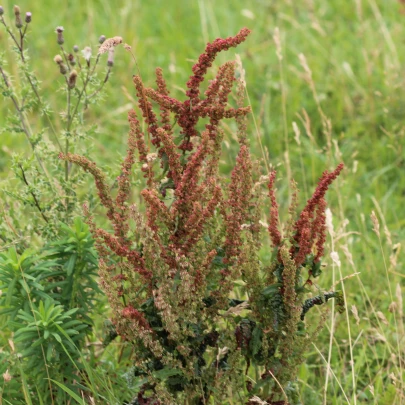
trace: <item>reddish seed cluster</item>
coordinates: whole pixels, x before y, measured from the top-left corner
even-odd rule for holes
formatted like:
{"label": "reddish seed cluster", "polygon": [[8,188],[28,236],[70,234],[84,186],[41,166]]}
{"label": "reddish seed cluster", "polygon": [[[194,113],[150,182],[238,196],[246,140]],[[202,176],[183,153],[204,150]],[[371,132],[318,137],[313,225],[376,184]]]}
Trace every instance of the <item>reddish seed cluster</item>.
{"label": "reddish seed cluster", "polygon": [[170,170],[170,176],[169,177],[173,179],[175,186],[176,186],[180,183],[181,175],[183,169],[180,160],[180,153],[176,152],[176,146],[171,135],[161,128],[157,128],[157,139],[159,139],[159,143],[163,145],[162,149],[165,153],[167,157]]}
{"label": "reddish seed cluster", "polygon": [[151,330],[149,323],[148,323],[143,314],[136,309],[134,308],[130,305],[127,305],[122,311],[122,317],[126,319],[129,319],[134,321],[139,325],[137,326],[145,330]]}
{"label": "reddish seed cluster", "polygon": [[[295,260],[296,264],[299,265],[303,263],[306,256],[310,253],[314,242],[318,239],[317,247],[318,253],[316,257],[318,261],[323,253],[323,242],[325,239],[325,218],[324,211],[326,204],[324,200],[324,197],[328,188],[341,172],[344,166],[341,162],[333,172],[325,171],[319,180],[318,184],[313,195],[308,201],[298,220],[295,225],[295,234],[294,239],[299,246],[299,250]],[[309,237],[309,242],[305,240]]]}
{"label": "reddish seed cluster", "polygon": [[[228,108],[228,98],[235,80],[235,63],[225,63],[203,93],[199,87],[218,53],[244,41],[250,31],[244,28],[234,37],[219,39],[208,45],[193,68],[193,74],[187,83],[186,100],[180,101],[170,96],[161,69],[156,70],[157,89],[146,88],[139,76],[133,76],[139,107],[148,129],[144,134],[134,109],[128,113],[130,128],[126,155],[117,179],[118,189],[114,198],[101,171],[94,162],[74,154],[61,154],[60,158],[78,164],[93,175],[102,205],[107,209],[107,217],[113,232],[97,228],[86,205],[85,214],[99,254],[100,283],[109,301],[117,333],[125,339],[142,345],[164,364],[188,372],[196,365],[194,331],[190,326],[201,323],[207,331],[213,326],[217,334],[219,311],[228,311],[233,282],[242,276],[249,296],[251,315],[262,324],[266,335],[280,320],[279,330],[288,332],[289,344],[296,336],[296,319],[301,313],[297,289],[302,266],[310,253],[315,252],[315,263],[322,258],[326,238],[325,193],[344,167],[342,163],[332,172],[324,172],[314,192],[295,223],[296,192],[289,210],[291,217],[282,235],[275,192],[276,171],[269,173],[268,192],[270,203],[269,236],[276,251],[275,262],[263,267],[257,258],[261,244],[261,214],[262,180],[253,185],[253,166],[248,147],[245,118],[251,109],[243,106],[243,83],[239,83],[237,108]],[[237,137],[240,149],[227,187],[223,187],[219,169],[224,132],[219,125],[224,118],[235,118],[238,125]],[[262,288],[273,284],[276,279],[283,285],[278,289],[283,298],[285,319],[261,314],[257,307],[263,303]],[[132,167],[137,160],[147,184],[141,193],[142,209],[130,204]],[[253,324],[242,323],[234,330],[238,349],[247,349]],[[165,339],[160,339],[153,318],[157,313],[161,321],[160,330],[164,330],[171,347],[177,347],[182,359],[167,349]],[[286,367],[292,352],[292,345],[279,349]],[[136,364],[147,363],[143,351],[136,359]]]}
{"label": "reddish seed cluster", "polygon": [[[163,75],[163,70],[160,68],[156,68],[156,82],[158,89],[159,94],[163,97],[168,97],[169,93]],[[160,107],[161,115],[160,113],[161,119],[162,127],[167,133],[172,134],[172,128],[170,116],[170,109],[162,105]]]}
{"label": "reddish seed cluster", "polygon": [[219,204],[221,200],[222,194],[221,188],[215,185],[213,190],[212,197],[205,206],[204,210],[199,202],[194,203],[194,207],[192,213],[185,224],[185,228],[188,232],[188,236],[181,248],[182,253],[186,255],[191,248],[191,247],[195,245],[202,235],[204,231],[204,227],[208,219],[212,218],[214,214],[215,209]]}
{"label": "reddish seed cluster", "polygon": [[204,79],[204,77],[207,72],[208,68],[210,68],[218,53],[231,47],[235,47],[244,41],[251,32],[248,28],[243,28],[235,37],[231,37],[224,39],[219,38],[207,45],[204,53],[200,55],[197,63],[192,68],[194,75],[190,77],[189,81],[187,83],[188,90],[187,95],[190,99],[192,101],[197,99],[200,93],[199,88],[201,83]]}
{"label": "reddish seed cluster", "polygon": [[281,243],[281,234],[279,230],[279,223],[278,206],[275,195],[274,186],[275,181],[276,177],[276,171],[272,171],[270,175],[268,186],[269,191],[269,195],[271,203],[270,214],[270,223],[268,229],[273,246],[278,247]]}
{"label": "reddish seed cluster", "polygon": [[226,109],[227,100],[234,80],[234,63],[226,63],[221,67],[216,79],[211,83],[205,94],[205,99],[200,99],[200,86],[208,69],[212,64],[219,52],[236,46],[245,40],[251,31],[244,27],[236,36],[225,39],[218,39],[207,45],[205,52],[199,57],[198,61],[192,68],[194,74],[187,83],[188,91],[186,92],[188,99],[182,102],[168,96],[161,69],[156,71],[157,77],[158,91],[144,88],[140,77],[135,76],[133,80],[137,89],[137,95],[139,99],[139,106],[148,125],[148,130],[152,137],[152,143],[159,148],[160,143],[156,136],[157,120],[150,103],[145,97],[149,97],[160,105],[163,128],[170,134],[168,121],[169,111],[175,114],[177,123],[181,128],[181,133],[184,138],[178,147],[182,152],[192,151],[194,146],[190,139],[198,135],[196,127],[200,118],[209,117],[211,122],[205,126],[213,138],[220,119],[245,115],[250,112],[250,108]]}
{"label": "reddish seed cluster", "polygon": [[153,110],[152,105],[147,99],[145,91],[144,86],[139,76],[133,76],[133,82],[136,88],[137,92],[138,103],[139,107],[142,112],[143,117],[148,127],[147,130],[151,137],[151,142],[155,147],[159,147],[160,143],[156,133],[158,126],[158,121],[156,115]]}
{"label": "reddish seed cluster", "polygon": [[252,187],[252,164],[250,158],[250,154],[247,146],[242,146],[236,161],[235,167],[232,172],[231,177],[231,183],[229,187],[229,198],[226,204],[229,208],[229,213],[226,219],[226,228],[227,228],[225,245],[226,255],[225,263],[231,263],[234,258],[238,256],[242,242],[241,238],[242,226],[247,219],[249,203],[251,197],[249,191]]}
{"label": "reddish seed cluster", "polygon": [[[96,227],[88,213],[88,222],[96,242],[103,270],[100,278],[110,300],[114,299],[112,289],[124,299],[132,288],[135,292],[138,287],[135,280],[142,280],[151,296],[156,282],[154,275],[156,269],[146,264],[154,261],[153,257],[145,257],[131,235],[129,225],[133,213],[127,204],[130,197],[130,179],[133,165],[136,159],[141,163],[147,186],[141,193],[146,206],[147,227],[159,249],[160,258],[169,267],[167,277],[175,276],[179,266],[178,257],[197,258],[199,264],[193,271],[195,287],[204,285],[205,274],[210,270],[211,263],[216,254],[216,250],[210,250],[206,257],[198,257],[198,245],[205,233],[207,223],[214,217],[218,208],[225,214],[226,236],[225,246],[228,264],[236,260],[242,243],[241,236],[242,227],[248,216],[250,194],[244,192],[251,188],[251,164],[248,149],[244,144],[239,154],[229,190],[229,199],[225,201],[217,179],[219,160],[219,122],[225,118],[243,117],[250,112],[250,107],[228,108],[227,103],[234,81],[234,63],[227,63],[222,66],[203,94],[199,88],[207,71],[212,64],[218,52],[237,45],[245,40],[250,31],[244,28],[234,37],[216,40],[207,46],[206,50],[193,68],[193,74],[187,84],[187,100],[181,101],[170,97],[161,69],[156,70],[156,90],[144,87],[140,76],[132,77],[138,99],[138,105],[147,126],[148,140],[143,133],[135,111],[131,110],[128,115],[130,129],[126,156],[121,166],[121,172],[117,179],[118,187],[117,196],[113,198],[104,176],[94,163],[83,157],[71,154],[60,154],[61,158],[77,164],[93,174],[101,202],[107,209],[107,216],[114,230],[113,234]],[[118,316],[136,320],[143,325],[141,314],[129,300]],[[162,179],[173,189],[172,200],[169,205],[162,197],[167,194],[159,189],[162,171],[166,179]],[[174,116],[182,140],[175,142],[174,126],[170,119]],[[196,127],[200,119],[206,119],[205,129],[200,135]],[[160,110],[160,117],[154,112],[152,102],[157,103]],[[121,259],[115,263],[110,259],[111,253]],[[135,333],[123,328],[122,333],[127,336]],[[123,280],[132,287],[121,288]],[[160,166],[153,164],[155,159],[160,159]],[[114,301],[114,309],[119,305]],[[129,270],[138,276],[130,275]]]}
{"label": "reddish seed cluster", "polygon": [[325,199],[321,198],[319,201],[313,226],[311,237],[312,240],[316,239],[316,253],[314,261],[317,262],[320,260],[324,253],[324,247],[326,240],[326,219],[325,212],[327,204]]}
{"label": "reddish seed cluster", "polygon": [[[314,193],[305,206],[294,226],[293,245],[290,252],[291,256],[294,260],[296,266],[302,265],[314,247],[316,248],[315,263],[320,260],[324,251],[324,245],[326,241],[326,231],[325,216],[326,202],[324,198],[326,192],[331,183],[335,180],[342,170],[344,165],[340,163],[333,172],[325,171],[319,181]],[[274,170],[270,175],[268,186],[271,203],[270,216],[270,224],[268,228],[269,233],[273,246],[279,247],[281,243],[281,235],[278,226],[279,219],[278,206],[275,198],[274,187],[276,173]]]}
{"label": "reddish seed cluster", "polygon": [[82,156],[75,154],[68,153],[68,154],[59,153],[59,159],[66,160],[81,166],[84,170],[89,172],[93,175],[98,192],[98,195],[103,206],[107,208],[107,217],[112,220],[115,210],[114,203],[110,195],[109,191],[109,187],[107,186],[105,177],[102,171],[97,167],[95,163]]}

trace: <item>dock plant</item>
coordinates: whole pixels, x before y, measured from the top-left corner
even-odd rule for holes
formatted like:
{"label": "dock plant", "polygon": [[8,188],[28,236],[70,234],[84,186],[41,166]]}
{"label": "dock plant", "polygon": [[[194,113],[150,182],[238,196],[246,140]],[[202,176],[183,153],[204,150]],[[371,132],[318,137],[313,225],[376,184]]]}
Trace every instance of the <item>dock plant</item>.
{"label": "dock plant", "polygon": [[[109,181],[103,171],[87,157],[71,153],[59,153],[60,159],[80,166],[93,176],[106,219],[101,219],[90,204],[84,204],[84,212],[98,251],[100,284],[107,297],[112,313],[112,322],[119,337],[134,347],[132,376],[138,380],[139,391],[132,404],[192,404],[225,403],[231,394],[239,403],[298,404],[297,371],[326,316],[322,311],[318,321],[308,322],[310,308],[337,297],[338,308],[343,309],[342,295],[337,291],[325,291],[315,288],[314,280],[321,275],[326,235],[325,212],[325,192],[343,169],[343,164],[322,174],[312,195],[302,210],[298,210],[298,191],[295,182],[290,183],[292,197],[287,220],[281,220],[276,198],[277,180],[275,169],[267,170],[250,155],[247,128],[250,107],[243,105],[243,80],[237,80],[237,105],[233,108],[229,100],[236,79],[235,62],[227,62],[220,66],[213,80],[207,81],[206,76],[218,54],[245,41],[251,31],[245,27],[235,36],[210,42],[194,64],[183,99],[171,97],[161,68],[156,69],[156,88],[147,87],[139,75],[132,76],[138,103],[128,114],[129,128],[127,150],[118,178]],[[228,179],[220,170],[224,132],[220,123],[225,120],[234,120],[239,149]],[[144,185],[139,205],[133,202],[134,172],[141,173]],[[96,224],[107,222],[111,225],[107,229]]]}

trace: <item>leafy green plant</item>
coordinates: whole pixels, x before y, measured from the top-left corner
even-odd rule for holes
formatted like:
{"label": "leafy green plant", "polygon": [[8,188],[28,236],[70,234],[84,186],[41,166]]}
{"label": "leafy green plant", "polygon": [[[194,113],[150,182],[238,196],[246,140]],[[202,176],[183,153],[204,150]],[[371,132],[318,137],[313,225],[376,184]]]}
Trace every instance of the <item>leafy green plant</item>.
{"label": "leafy green plant", "polygon": [[[81,338],[81,330],[87,326],[78,320],[72,320],[70,316],[77,312],[77,307],[66,312],[62,305],[55,305],[52,299],[39,302],[38,308],[34,303],[30,311],[21,310],[18,316],[19,322],[13,322],[13,325],[17,330],[14,336],[14,342],[19,344],[22,357],[27,359],[24,369],[26,373],[32,376],[36,376],[34,383],[41,393],[49,392],[49,376],[52,375],[61,381],[75,381],[77,377],[70,357],[77,352],[77,347],[73,344]],[[67,402],[59,389],[52,399],[58,403]],[[42,395],[49,401],[51,396]]]}
{"label": "leafy green plant", "polygon": [[94,242],[87,226],[78,216],[74,220],[73,228],[61,223],[60,225],[61,231],[61,239],[49,244],[45,249],[46,259],[55,263],[52,272],[48,273],[48,281],[45,287],[46,292],[56,301],[62,304],[66,309],[73,308],[78,308],[78,312],[75,316],[79,316],[91,326],[92,321],[89,315],[96,311],[95,302],[97,295],[100,291],[96,280],[98,261],[96,252],[94,248]]}
{"label": "leafy green plant", "polygon": [[9,319],[14,320],[20,310],[28,311],[30,307],[30,300],[43,299],[49,298],[41,282],[55,262],[47,261],[37,262],[37,258],[33,251],[26,251],[20,256],[17,254],[15,248],[10,248],[7,253],[0,254],[0,289],[3,293],[0,297],[0,315],[7,315]]}
{"label": "leafy green plant", "polygon": [[[61,223],[60,239],[49,244],[39,252],[26,251],[20,257],[13,248],[0,256],[0,277],[2,294],[0,298],[1,313],[7,320],[4,324],[3,331],[15,345],[19,353],[19,360],[9,369],[22,378],[22,372],[30,385],[34,384],[41,394],[41,400],[62,403],[67,394],[63,389],[50,385],[49,378],[64,382],[65,386],[77,393],[86,387],[81,382],[81,368],[82,352],[85,348],[86,337],[92,336],[93,318],[99,311],[96,301],[99,290],[94,278],[97,261],[92,238],[87,225],[79,218],[75,218],[73,228]],[[21,370],[16,366],[21,362]]]}

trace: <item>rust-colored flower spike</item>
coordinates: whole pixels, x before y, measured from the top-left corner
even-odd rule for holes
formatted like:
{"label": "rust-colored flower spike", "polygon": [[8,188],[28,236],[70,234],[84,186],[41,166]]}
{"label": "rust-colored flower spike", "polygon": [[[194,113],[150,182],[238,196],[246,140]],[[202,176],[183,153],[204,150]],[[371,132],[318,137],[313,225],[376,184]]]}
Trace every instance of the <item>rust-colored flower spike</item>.
{"label": "rust-colored flower spike", "polygon": [[294,238],[299,247],[299,249],[295,257],[296,264],[299,265],[304,262],[306,255],[310,253],[313,243],[317,240],[316,246],[319,253],[316,257],[318,261],[323,251],[323,242],[325,238],[325,215],[324,217],[325,204],[324,197],[327,190],[331,183],[335,180],[342,170],[344,166],[342,162],[331,172],[325,171],[319,180],[318,184],[315,191],[312,196],[308,201],[294,227],[296,232]]}
{"label": "rust-colored flower spike", "polygon": [[219,38],[212,42],[207,44],[205,51],[199,58],[197,63],[192,68],[194,75],[192,75],[187,83],[188,90],[187,95],[192,99],[197,99],[200,92],[199,89],[200,83],[204,80],[204,76],[220,51],[235,47],[244,41],[251,31],[247,28],[243,28],[236,36],[227,38],[225,39]]}
{"label": "rust-colored flower spike", "polygon": [[269,184],[268,182],[269,195],[271,203],[270,214],[270,221],[268,229],[273,246],[276,247],[280,245],[282,240],[281,234],[279,230],[279,212],[275,194],[274,187],[276,176],[276,171],[274,170],[270,173]]}
{"label": "rust-colored flower spike", "polygon": [[110,48],[112,48],[122,43],[123,41],[122,37],[116,36],[115,37],[107,39],[103,42],[99,49],[98,54],[102,54],[108,52]]}
{"label": "rust-colored flower spike", "polygon": [[252,180],[251,176],[252,170],[252,164],[248,149],[244,144],[241,148],[237,157],[235,166],[231,174],[231,182],[229,186],[229,197],[227,204],[229,208],[229,212],[226,218],[226,235],[225,248],[226,254],[225,263],[231,263],[239,255],[242,244],[241,233],[242,235],[242,225],[247,221],[249,210],[250,191],[252,187]]}

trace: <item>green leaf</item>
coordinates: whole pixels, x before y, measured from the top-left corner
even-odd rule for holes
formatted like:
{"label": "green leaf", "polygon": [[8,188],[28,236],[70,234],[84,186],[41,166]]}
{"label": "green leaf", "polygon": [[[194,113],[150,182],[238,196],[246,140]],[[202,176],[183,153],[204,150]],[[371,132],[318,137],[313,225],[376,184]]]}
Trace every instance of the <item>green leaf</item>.
{"label": "green leaf", "polygon": [[262,345],[262,339],[263,333],[262,328],[257,325],[256,325],[254,329],[253,328],[252,337],[250,343],[250,347],[252,352],[252,356],[254,356],[259,353],[260,350]]}
{"label": "green leaf", "polygon": [[178,375],[182,374],[181,370],[177,369],[164,368],[161,370],[159,370],[152,373],[154,377],[160,380],[164,380],[171,376]]}
{"label": "green leaf", "polygon": [[282,284],[280,283],[276,283],[266,287],[262,290],[262,294],[265,296],[271,296],[278,292],[280,287],[282,287]]}
{"label": "green leaf", "polygon": [[12,295],[14,294],[15,286],[17,282],[17,278],[15,277],[10,283],[8,286],[6,297],[6,300],[5,305],[9,306],[11,302]]}
{"label": "green leaf", "polygon": [[65,317],[69,317],[73,314],[75,313],[80,309],[78,308],[74,308],[72,309],[71,309],[64,314]]}
{"label": "green leaf", "polygon": [[68,276],[70,276],[72,274],[75,267],[76,262],[77,258],[77,254],[75,253],[70,256],[64,267],[66,270]]}
{"label": "green leaf", "polygon": [[65,333],[67,333],[69,335],[75,335],[80,333],[77,330],[73,329],[64,329]]}
{"label": "green leaf", "polygon": [[72,399],[73,399],[78,403],[82,405],[86,405],[86,402],[70,389],[68,387],[61,383],[57,381],[50,379],[50,381],[51,381],[57,385],[68,394],[70,395]]}
{"label": "green leaf", "polygon": [[20,279],[22,280],[19,280],[19,282],[22,286],[25,291],[29,296],[30,292],[30,289],[27,283],[24,279]]}
{"label": "green leaf", "polygon": [[46,354],[46,358],[48,362],[50,362],[52,358],[53,350],[53,346],[52,344],[48,344]]}
{"label": "green leaf", "polygon": [[16,342],[31,341],[38,337],[38,333],[37,333],[33,331],[32,332],[28,332],[22,333],[17,336],[18,335],[15,335],[13,341]]}

